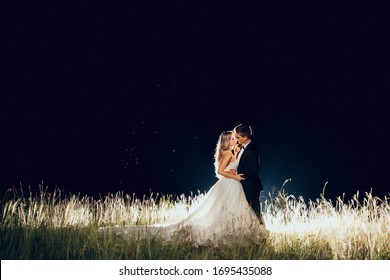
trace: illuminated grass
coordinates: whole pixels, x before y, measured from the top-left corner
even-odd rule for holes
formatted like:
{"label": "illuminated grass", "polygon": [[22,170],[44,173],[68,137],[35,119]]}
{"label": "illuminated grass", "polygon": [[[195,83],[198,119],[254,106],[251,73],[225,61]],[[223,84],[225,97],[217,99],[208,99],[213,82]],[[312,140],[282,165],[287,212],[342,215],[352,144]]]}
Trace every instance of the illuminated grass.
{"label": "illuminated grass", "polygon": [[165,244],[156,238],[127,238],[110,232],[98,233],[98,227],[142,225],[178,221],[186,214],[190,206],[205,194],[200,193],[187,197],[183,195],[178,197],[154,195],[140,199],[123,193],[109,194],[103,198],[96,200],[88,196],[64,195],[58,189],[51,193],[43,189],[37,194],[30,193],[27,198],[13,189],[8,192],[1,205],[0,242],[0,259],[390,259],[390,205],[388,197],[381,199],[368,193],[359,201],[359,192],[348,202],[340,198],[332,202],[322,196],[314,201],[305,202],[303,197],[296,198],[281,191],[276,197],[270,197],[263,206],[264,219],[270,234],[266,240],[255,243],[238,239],[229,246],[217,245],[195,247],[191,244],[181,241]]}

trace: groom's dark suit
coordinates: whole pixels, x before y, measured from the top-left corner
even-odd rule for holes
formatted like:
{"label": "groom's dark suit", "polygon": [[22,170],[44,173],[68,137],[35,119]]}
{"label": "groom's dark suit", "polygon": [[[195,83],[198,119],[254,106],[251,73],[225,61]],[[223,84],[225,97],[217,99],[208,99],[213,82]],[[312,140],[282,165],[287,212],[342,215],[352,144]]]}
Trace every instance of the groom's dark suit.
{"label": "groom's dark suit", "polygon": [[237,170],[237,174],[245,174],[242,176],[246,179],[241,181],[247,200],[258,216],[260,215],[260,204],[259,199],[260,193],[263,189],[263,187],[259,175],[259,157],[257,152],[252,142],[250,142],[242,152]]}

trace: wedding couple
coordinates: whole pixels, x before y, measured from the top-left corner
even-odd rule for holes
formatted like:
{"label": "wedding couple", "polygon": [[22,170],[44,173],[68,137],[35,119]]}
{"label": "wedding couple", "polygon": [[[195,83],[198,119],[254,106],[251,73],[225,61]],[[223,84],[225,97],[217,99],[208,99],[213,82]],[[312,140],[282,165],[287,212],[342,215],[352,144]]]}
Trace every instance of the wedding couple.
{"label": "wedding couple", "polygon": [[219,179],[199,201],[190,207],[188,214],[178,222],[162,224],[153,224],[146,227],[128,227],[125,235],[140,236],[146,232],[169,242],[177,238],[183,238],[198,245],[209,244],[219,244],[224,243],[229,244],[233,241],[250,240],[257,241],[266,236],[267,232],[260,210],[259,196],[263,188],[259,175],[259,159],[258,154],[251,140],[252,136],[251,126],[237,125],[233,131],[223,132],[219,137],[216,147],[215,156],[215,168],[216,174]]}
{"label": "wedding couple", "polygon": [[[243,189],[247,201],[255,213],[263,223],[262,216],[260,210],[259,197],[263,187],[259,175],[259,157],[255,147],[251,144],[252,132],[251,126],[239,125],[232,131],[222,133],[217,144],[215,159],[215,166],[218,179],[224,177],[234,179],[242,185],[242,187],[238,186],[238,189]],[[225,146],[229,137],[230,145]],[[239,145],[236,147],[237,141]]]}

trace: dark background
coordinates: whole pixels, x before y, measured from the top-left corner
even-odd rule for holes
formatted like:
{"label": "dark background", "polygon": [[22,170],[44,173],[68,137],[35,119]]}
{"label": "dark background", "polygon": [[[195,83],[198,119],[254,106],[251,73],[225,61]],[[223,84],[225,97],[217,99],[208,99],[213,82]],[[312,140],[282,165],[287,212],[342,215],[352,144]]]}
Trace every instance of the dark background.
{"label": "dark background", "polygon": [[383,196],[388,193],[389,155],[389,89],[385,81],[388,70],[388,56],[383,7],[378,4],[318,1],[303,4],[292,1],[249,1],[218,4],[157,1],[131,1],[125,6],[103,5],[82,2],[74,6],[62,6],[55,2],[43,7],[33,3],[1,8],[1,66],[3,70],[1,88],[1,168],[0,185],[2,192],[13,186],[36,189],[42,183],[52,189],[56,186],[68,192],[97,196],[119,191],[140,196],[151,193],[177,194],[208,190],[216,180],[213,167],[213,154],[219,133],[241,123],[250,124],[254,131],[254,141],[261,155],[261,177],[267,194],[275,184],[279,189],[285,179],[292,178],[285,188],[288,193],[313,199],[318,197],[327,181],[326,195],[331,199],[346,192],[347,199],[356,193],[373,190],[374,195]]}

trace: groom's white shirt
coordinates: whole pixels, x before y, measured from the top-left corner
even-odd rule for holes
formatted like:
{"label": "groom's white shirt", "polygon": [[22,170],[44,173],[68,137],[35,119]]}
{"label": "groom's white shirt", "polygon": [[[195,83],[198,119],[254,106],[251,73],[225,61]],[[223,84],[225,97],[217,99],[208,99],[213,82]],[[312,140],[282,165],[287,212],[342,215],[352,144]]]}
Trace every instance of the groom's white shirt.
{"label": "groom's white shirt", "polygon": [[251,141],[251,139],[248,143],[241,145],[245,148],[241,149],[240,149],[237,159],[240,159],[242,155],[244,150],[245,150],[247,146]]}

